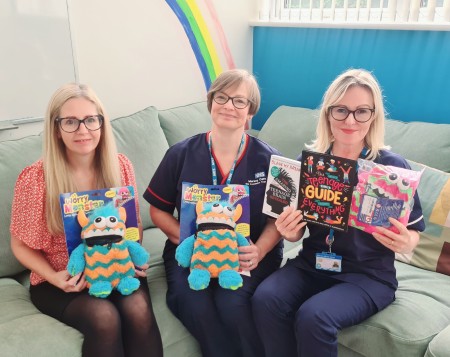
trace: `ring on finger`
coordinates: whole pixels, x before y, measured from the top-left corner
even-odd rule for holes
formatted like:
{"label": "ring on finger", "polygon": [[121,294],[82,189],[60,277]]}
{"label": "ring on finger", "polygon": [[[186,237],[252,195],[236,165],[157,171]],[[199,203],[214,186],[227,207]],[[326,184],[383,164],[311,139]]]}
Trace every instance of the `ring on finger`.
{"label": "ring on finger", "polygon": [[253,261],[251,260],[250,259],[249,266],[251,267],[253,265]]}

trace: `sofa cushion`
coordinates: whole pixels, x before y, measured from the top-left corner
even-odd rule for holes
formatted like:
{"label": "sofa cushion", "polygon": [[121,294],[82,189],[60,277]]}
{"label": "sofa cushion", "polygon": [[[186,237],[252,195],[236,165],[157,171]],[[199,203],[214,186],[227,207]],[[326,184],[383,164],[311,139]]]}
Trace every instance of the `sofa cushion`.
{"label": "sofa cushion", "polygon": [[450,305],[448,297],[450,293],[450,277],[445,275],[417,268],[400,262],[396,262],[397,275],[399,282],[399,287],[396,293],[396,299],[391,305],[359,324],[339,331],[338,340],[340,344],[364,356],[387,356],[406,357],[423,356],[430,341],[442,330],[450,324]]}
{"label": "sofa cushion", "polygon": [[11,208],[15,184],[17,178],[20,172],[27,166],[31,164],[41,156],[42,150],[42,140],[41,136],[30,136],[20,139],[0,142],[0,195],[1,199],[0,210],[0,277],[10,276],[19,273],[25,269],[15,258],[10,248],[10,234],[9,230],[11,217]]}
{"label": "sofa cushion", "polygon": [[[389,119],[386,121],[385,140],[386,144],[391,146],[393,151],[408,159],[419,162],[446,172],[450,172],[450,124],[440,124],[420,122],[405,122]],[[277,148],[285,157],[296,158],[304,148],[305,143],[310,143],[316,136],[316,128],[319,114],[319,110],[296,107],[280,106],[270,116],[258,134],[258,138]]]}
{"label": "sofa cushion", "polygon": [[442,124],[419,122],[409,122],[407,123],[391,119],[386,121],[385,134],[385,143],[391,146],[392,150],[406,158],[438,169],[446,172],[450,172],[450,124]]}
{"label": "sofa cushion", "polygon": [[296,159],[304,148],[306,143],[310,143],[316,137],[315,132],[318,120],[318,115],[319,111],[310,109],[284,106],[281,106],[273,112],[264,125],[258,135],[258,138],[279,150],[285,156],[289,158]]}
{"label": "sofa cushion", "polygon": [[0,281],[0,336],[1,356],[80,356],[83,337],[78,331],[50,317],[39,312],[30,300],[28,290],[13,279],[3,278]]}
{"label": "sofa cushion", "polygon": [[119,152],[125,154],[132,162],[135,170],[141,216],[144,229],[154,226],[149,215],[148,204],[143,198],[143,194],[147,187],[149,182],[157,168],[169,146],[160,125],[157,110],[153,107],[149,107],[141,111],[131,115],[113,120],[112,124]]}
{"label": "sofa cushion", "polygon": [[147,278],[151,295],[152,304],[158,324],[162,337],[165,356],[185,356],[200,357],[201,353],[197,342],[190,334],[182,324],[170,311],[167,306],[166,302],[167,282],[162,258],[162,254],[166,239],[165,233],[156,228],[144,230],[143,246],[150,252],[150,267],[147,272]]}
{"label": "sofa cushion", "polygon": [[408,254],[397,255],[397,259],[424,269],[435,271],[445,274],[450,275],[450,174],[409,161],[411,167],[415,170],[419,170],[424,169],[418,189],[418,193],[421,200],[422,209],[426,225],[425,231],[420,233],[420,238],[419,243],[412,253]]}
{"label": "sofa cushion", "polygon": [[429,344],[426,353],[424,357],[446,357],[449,355],[450,345],[450,324],[436,336]]}
{"label": "sofa cushion", "polygon": [[158,114],[161,124],[163,130],[170,146],[184,139],[192,136],[196,134],[208,131],[211,127],[211,117],[209,111],[208,113],[206,102],[201,102],[187,105],[164,110],[160,110]]}

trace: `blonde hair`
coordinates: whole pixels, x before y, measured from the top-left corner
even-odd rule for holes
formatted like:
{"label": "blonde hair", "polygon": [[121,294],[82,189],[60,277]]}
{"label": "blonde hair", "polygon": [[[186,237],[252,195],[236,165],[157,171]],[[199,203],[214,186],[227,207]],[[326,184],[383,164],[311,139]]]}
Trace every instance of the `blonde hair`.
{"label": "blonde hair", "polygon": [[69,100],[75,98],[85,98],[95,105],[99,114],[104,117],[99,144],[96,149],[95,158],[95,165],[97,181],[97,188],[121,186],[121,178],[116,146],[110,122],[105,112],[103,105],[92,89],[87,85],[75,83],[69,83],[56,90],[49,102],[45,118],[44,129],[43,162],[46,188],[45,211],[48,229],[53,234],[63,234],[63,226],[59,202],[59,194],[77,191],[76,185],[72,178],[66,155],[65,145],[58,135],[60,129],[56,120],[60,114],[62,106]]}
{"label": "blonde hair", "polygon": [[310,149],[319,152],[326,152],[330,147],[334,140],[331,130],[329,118],[329,108],[337,103],[342,99],[349,88],[357,86],[367,89],[372,94],[375,110],[371,121],[369,130],[365,138],[365,145],[369,151],[367,158],[371,160],[375,159],[378,155],[381,149],[390,149],[384,143],[384,138],[385,112],[382,93],[380,86],[375,77],[369,72],[363,69],[351,69],[344,72],[335,79],[330,85],[324,95],[320,111],[318,124],[316,130],[316,138],[311,145],[305,145]]}
{"label": "blonde hair", "polygon": [[254,116],[258,111],[260,107],[261,97],[259,88],[256,80],[254,76],[247,71],[242,69],[233,69],[224,72],[220,74],[212,84],[207,94],[207,106],[210,113],[211,111],[212,103],[215,93],[223,91],[234,86],[238,86],[242,83],[246,83],[248,87],[248,92],[249,97],[247,98],[250,102],[249,107],[249,115]]}

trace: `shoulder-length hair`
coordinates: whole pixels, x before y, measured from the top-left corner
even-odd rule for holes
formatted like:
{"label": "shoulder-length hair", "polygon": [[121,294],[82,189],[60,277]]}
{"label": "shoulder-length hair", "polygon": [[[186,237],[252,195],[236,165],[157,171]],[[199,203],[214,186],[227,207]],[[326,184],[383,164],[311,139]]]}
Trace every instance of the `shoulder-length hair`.
{"label": "shoulder-length hair", "polygon": [[261,97],[259,88],[255,77],[247,71],[243,69],[232,69],[224,72],[219,75],[212,84],[207,94],[207,107],[210,113],[211,111],[212,103],[215,93],[223,91],[234,86],[238,86],[242,83],[246,83],[248,87],[248,93],[249,97],[247,98],[250,102],[248,115],[254,116],[258,111],[260,107]]}
{"label": "shoulder-length hair", "polygon": [[334,140],[331,130],[329,118],[329,108],[339,102],[343,97],[349,88],[357,86],[367,89],[372,95],[375,109],[368,133],[365,138],[365,145],[369,151],[367,158],[371,160],[377,157],[381,149],[388,149],[389,147],[384,144],[385,112],[382,93],[380,86],[375,77],[369,72],[363,69],[351,69],[344,72],[335,79],[330,85],[324,95],[320,111],[318,124],[316,130],[316,138],[311,145],[306,145],[310,149],[319,152],[326,152],[330,147]]}
{"label": "shoulder-length hair", "polygon": [[121,178],[117,150],[110,122],[102,103],[92,89],[87,85],[75,83],[68,83],[56,90],[49,102],[45,118],[44,129],[43,162],[46,188],[45,211],[48,229],[53,234],[63,234],[63,226],[59,202],[59,194],[78,191],[72,175],[67,159],[65,145],[58,134],[60,129],[57,122],[62,106],[69,100],[75,98],[85,98],[95,105],[99,114],[104,117],[101,132],[100,140],[95,153],[96,185],[93,189],[120,186]]}

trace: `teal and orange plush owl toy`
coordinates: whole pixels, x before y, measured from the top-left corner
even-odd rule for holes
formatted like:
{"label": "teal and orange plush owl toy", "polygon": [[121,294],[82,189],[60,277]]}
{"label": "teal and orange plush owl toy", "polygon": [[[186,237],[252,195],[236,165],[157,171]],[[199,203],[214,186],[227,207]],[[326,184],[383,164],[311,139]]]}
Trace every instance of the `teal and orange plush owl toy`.
{"label": "teal and orange plush owl toy", "polygon": [[235,231],[236,222],[240,217],[242,213],[242,207],[239,203],[235,208],[225,201],[217,201],[210,203],[205,203],[198,201],[196,205],[196,224],[197,232],[182,241],[176,250],[175,258],[182,267],[190,267],[190,274],[188,278],[189,286],[194,290],[201,290],[207,288],[211,278],[218,278],[220,287],[235,290],[242,286],[243,282],[241,275],[238,273],[239,267],[239,258],[238,247],[250,245],[243,235]]}
{"label": "teal and orange plush owl toy", "polygon": [[149,254],[139,243],[124,239],[126,228],[125,224],[126,218],[126,211],[124,207],[116,208],[111,205],[107,205],[94,210],[87,218],[85,211],[79,211],[77,218],[82,228],[81,233],[82,243],[71,253],[67,268],[68,272],[73,276],[83,271],[89,288],[89,294],[103,299],[110,295],[113,289],[117,289],[122,295],[129,295],[139,288],[140,284],[139,280],[135,277],[135,266],[141,266],[148,262]]}

